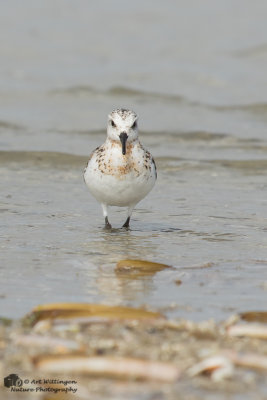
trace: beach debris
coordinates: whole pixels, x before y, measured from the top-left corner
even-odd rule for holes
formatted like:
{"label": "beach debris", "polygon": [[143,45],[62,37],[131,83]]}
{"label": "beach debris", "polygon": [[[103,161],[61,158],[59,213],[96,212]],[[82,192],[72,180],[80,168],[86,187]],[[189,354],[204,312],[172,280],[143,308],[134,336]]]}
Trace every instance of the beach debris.
{"label": "beach debris", "polygon": [[189,334],[199,339],[203,338],[206,339],[216,339],[219,334],[219,330],[214,320],[210,320],[198,322],[187,320],[182,319],[178,320],[160,320],[156,322],[159,327],[166,328],[173,330],[181,331],[185,331]]}
{"label": "beach debris", "polygon": [[263,371],[267,370],[267,356],[259,354],[253,353],[243,353],[237,352],[231,349],[226,349],[220,354],[205,359],[192,367],[188,369],[188,373],[191,377],[202,374],[210,376],[212,380],[219,381],[232,376],[234,372],[234,366],[252,369],[263,370]]}
{"label": "beach debris", "polygon": [[254,353],[239,353],[232,350],[227,351],[227,350],[224,352],[231,361],[237,366],[254,369],[265,370],[267,370],[267,356],[265,355],[258,354]]}
{"label": "beach debris", "polygon": [[225,332],[226,329],[235,324],[238,322],[240,322],[240,318],[239,314],[232,314],[234,315],[230,315],[225,321],[221,323],[221,328],[219,329],[223,332]]}
{"label": "beach debris", "polygon": [[232,325],[227,328],[226,331],[229,336],[243,336],[256,338],[263,339],[267,339],[267,325],[265,324],[253,323],[239,323],[241,324]]}
{"label": "beach debris", "polygon": [[234,367],[232,362],[228,357],[221,355],[216,355],[218,356],[213,356],[205,359],[188,369],[189,376],[193,377],[202,374],[210,376],[213,381],[221,381],[232,376],[234,371]]}
{"label": "beach debris", "polygon": [[137,260],[125,259],[127,260],[122,260],[117,263],[115,270],[116,274],[121,274],[136,278],[138,277],[155,275],[154,274],[167,268],[172,268],[171,266],[164,264],[153,262],[141,260]]}
{"label": "beach debris", "polygon": [[71,356],[41,356],[33,359],[34,366],[40,371],[48,373],[58,373],[62,374],[70,373],[91,376],[106,377],[120,379],[153,380],[163,382],[173,382],[177,381],[180,375],[180,371],[176,365],[171,363],[145,360],[141,359],[133,358],[93,356],[87,356],[73,355]]}
{"label": "beach debris", "polygon": [[24,335],[16,335],[14,338],[14,344],[23,346],[31,348],[39,348],[43,350],[49,350],[50,352],[66,354],[72,351],[83,351],[85,347],[76,341],[59,338],[34,334]]}
{"label": "beach debris", "polygon": [[87,322],[91,318],[101,320],[102,318],[105,320],[146,320],[164,318],[162,314],[155,312],[147,311],[141,308],[135,308],[119,306],[112,306],[99,304],[81,303],[53,303],[36,306],[24,319],[24,324],[34,326],[37,322],[45,320],[50,320],[52,321],[60,319],[62,322],[67,320],[87,318]]}
{"label": "beach debris", "polygon": [[[2,361],[2,371],[14,371],[14,365],[21,378],[21,371],[27,371],[25,378],[30,376],[44,379],[73,379],[78,382],[78,394],[67,393],[67,397],[84,400],[88,398],[102,398],[112,394],[114,398],[139,398],[143,396],[146,389],[151,393],[158,388],[171,392],[173,398],[187,398],[193,386],[198,392],[201,398],[206,398],[211,393],[218,396],[226,397],[230,393],[242,399],[248,388],[253,395],[262,387],[263,399],[265,395],[267,367],[267,341],[253,337],[243,337],[227,335],[235,327],[248,325],[254,329],[256,324],[262,328],[265,324],[243,322],[239,315],[229,316],[227,320],[218,323],[213,320],[195,321],[185,319],[141,318],[140,320],[111,318],[89,314],[62,319],[61,311],[71,312],[84,310],[84,305],[65,304],[61,307],[52,304],[34,308],[40,311],[56,311],[56,315],[46,315],[46,319],[41,319],[32,326],[15,323],[10,328],[1,327],[2,339],[8,346],[3,349],[6,353]],[[47,383],[48,392],[39,397],[50,399],[58,397],[63,399],[59,391],[55,396],[51,391],[54,384]],[[107,313],[110,308],[99,309]]]}
{"label": "beach debris", "polygon": [[248,312],[244,312],[240,314],[241,319],[242,319],[248,322],[254,322],[267,323],[267,312],[265,311],[252,311]]}
{"label": "beach debris", "polygon": [[194,265],[182,267],[185,269],[203,269],[210,268],[215,266],[215,263],[212,262],[208,262],[203,264],[198,265]]}
{"label": "beach debris", "polygon": [[38,322],[34,325],[33,329],[35,333],[45,334],[47,332],[51,330],[52,326],[52,325],[51,321],[47,319],[48,320],[42,320]]}

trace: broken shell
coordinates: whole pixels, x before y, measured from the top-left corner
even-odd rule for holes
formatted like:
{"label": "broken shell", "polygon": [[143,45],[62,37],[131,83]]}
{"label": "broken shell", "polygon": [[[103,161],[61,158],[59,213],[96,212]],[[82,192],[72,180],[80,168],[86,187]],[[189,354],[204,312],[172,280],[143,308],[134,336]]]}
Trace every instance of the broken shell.
{"label": "broken shell", "polygon": [[206,374],[210,375],[212,380],[216,381],[220,381],[231,376],[232,376],[234,368],[232,363],[228,357],[222,356],[215,356],[206,359],[195,365],[188,370],[189,375],[192,377],[201,374]]}
{"label": "broken shell", "polygon": [[115,271],[118,273],[118,272],[123,273],[132,273],[139,274],[144,276],[147,275],[151,275],[155,274],[155,273],[167,268],[171,268],[171,266],[164,264],[154,262],[139,260],[132,260],[126,259],[128,260],[122,260],[117,263]]}
{"label": "broken shell", "polygon": [[235,365],[247,368],[258,369],[263,370],[267,370],[267,356],[253,353],[248,353],[242,354],[231,351],[228,351],[228,356]]}
{"label": "broken shell", "polygon": [[253,323],[251,324],[241,324],[233,325],[227,328],[227,332],[229,336],[244,336],[257,338],[262,339],[267,339],[267,325]]}
{"label": "broken shell", "polygon": [[34,365],[40,370],[44,372],[55,373],[71,373],[123,379],[128,379],[155,380],[165,382],[174,382],[179,378],[180,372],[178,368],[174,364],[161,362],[148,361],[140,359],[129,358],[109,357],[95,356],[97,357],[77,356],[45,356],[43,357],[39,357],[34,360]]}
{"label": "broken shell", "polygon": [[244,320],[251,322],[256,322],[267,323],[267,312],[265,311],[260,311],[254,312],[256,311],[252,311],[250,312],[245,312],[240,314],[240,317]]}
{"label": "broken shell", "polygon": [[30,325],[35,325],[38,321],[46,320],[80,318],[86,318],[90,317],[95,318],[97,317],[112,320],[122,320],[120,319],[129,320],[134,319],[138,320],[163,318],[163,315],[157,312],[152,312],[139,308],[134,308],[119,306],[111,306],[99,304],[77,303],[54,303],[50,304],[40,305],[31,310],[33,311],[25,317],[25,321],[30,321]]}

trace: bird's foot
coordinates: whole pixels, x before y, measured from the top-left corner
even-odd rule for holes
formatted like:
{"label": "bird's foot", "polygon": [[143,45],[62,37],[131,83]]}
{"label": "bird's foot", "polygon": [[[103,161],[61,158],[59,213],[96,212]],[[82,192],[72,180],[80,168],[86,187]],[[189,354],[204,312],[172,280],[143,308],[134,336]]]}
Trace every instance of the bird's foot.
{"label": "bird's foot", "polygon": [[107,229],[111,229],[112,227],[108,220],[108,217],[105,217],[105,228]]}
{"label": "bird's foot", "polygon": [[122,227],[125,228],[127,228],[128,230],[129,226],[130,218],[129,216]]}

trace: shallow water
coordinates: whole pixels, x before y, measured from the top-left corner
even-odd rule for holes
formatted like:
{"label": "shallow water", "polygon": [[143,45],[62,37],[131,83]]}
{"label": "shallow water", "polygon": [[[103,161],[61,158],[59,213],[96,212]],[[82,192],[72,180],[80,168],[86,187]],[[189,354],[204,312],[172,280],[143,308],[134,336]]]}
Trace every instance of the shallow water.
{"label": "shallow water", "polygon": [[[63,1],[14,1],[0,4],[0,34],[5,40],[2,48],[0,86],[0,125],[1,223],[0,316],[21,317],[38,303],[65,301],[97,302],[110,304],[141,305],[161,310],[168,316],[200,320],[210,318],[221,320],[234,312],[266,309],[267,222],[266,213],[267,200],[266,79],[267,51],[267,5],[263,2],[235,1],[207,1],[201,4],[182,1],[152,2],[94,2],[78,1],[74,4]],[[115,228],[110,233],[104,230],[100,207],[90,195],[83,182],[82,172],[91,151],[105,140],[106,113],[119,106],[132,108],[138,113],[141,140],[154,156],[158,167],[158,182],[150,195],[139,204],[134,212],[130,232],[119,229],[125,218],[124,210],[114,209],[110,219]],[[166,263],[175,267],[141,279],[128,279],[115,272],[116,262],[126,258],[136,258]],[[175,280],[182,280],[182,285],[176,285]]]}

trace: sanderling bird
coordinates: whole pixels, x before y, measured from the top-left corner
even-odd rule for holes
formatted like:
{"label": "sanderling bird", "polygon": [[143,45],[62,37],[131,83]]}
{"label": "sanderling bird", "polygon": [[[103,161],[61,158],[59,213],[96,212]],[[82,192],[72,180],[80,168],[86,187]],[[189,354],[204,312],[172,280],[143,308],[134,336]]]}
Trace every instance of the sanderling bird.
{"label": "sanderling bird", "polygon": [[127,218],[123,226],[124,228],[128,228],[132,212],[137,203],[145,197],[151,190],[155,183],[157,176],[155,161],[151,155],[142,145],[139,140],[138,135],[137,117],[136,113],[127,109],[116,109],[108,115],[107,140],[91,154],[87,165],[84,171],[84,180],[92,195],[101,203],[105,220],[105,227],[111,228],[108,218],[108,207],[112,206],[127,207]]}

